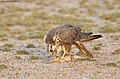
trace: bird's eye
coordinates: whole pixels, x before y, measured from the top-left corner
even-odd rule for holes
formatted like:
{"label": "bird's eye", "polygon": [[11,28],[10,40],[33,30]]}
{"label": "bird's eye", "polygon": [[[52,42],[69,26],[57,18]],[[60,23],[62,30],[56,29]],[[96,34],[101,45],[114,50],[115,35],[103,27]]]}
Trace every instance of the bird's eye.
{"label": "bird's eye", "polygon": [[50,50],[50,52],[53,52],[53,50]]}

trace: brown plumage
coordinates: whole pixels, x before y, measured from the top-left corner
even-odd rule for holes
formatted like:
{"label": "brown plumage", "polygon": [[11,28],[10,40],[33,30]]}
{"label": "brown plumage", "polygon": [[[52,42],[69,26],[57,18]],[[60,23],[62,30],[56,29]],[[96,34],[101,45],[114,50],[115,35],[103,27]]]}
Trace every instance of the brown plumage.
{"label": "brown plumage", "polygon": [[[48,32],[44,39],[46,43],[46,44],[51,45],[52,48],[52,45],[56,45],[56,48],[60,46],[60,45],[63,46],[64,46],[65,50],[64,48],[65,53],[66,53],[70,54],[71,50],[70,52],[71,48],[71,45],[75,45],[81,52],[90,57],[93,57],[92,54],[88,53],[90,52],[88,51],[87,50],[81,43],[82,42],[88,41],[102,37],[101,35],[91,35],[94,33],[90,32],[86,33],[85,32],[81,32],[81,28],[78,26],[74,26],[69,24],[65,24],[63,25],[53,29]],[[48,48],[49,50],[50,52],[50,48]]]}
{"label": "brown plumage", "polygon": [[[77,31],[73,30],[73,26],[72,25],[67,24],[57,27],[49,31],[46,36],[46,35],[44,40],[45,40],[46,44],[55,44],[55,42],[54,42],[53,38],[54,38],[54,36],[60,35],[59,37],[63,40],[64,39],[67,38],[67,41],[66,42],[68,41],[71,41],[71,40],[68,40],[68,36],[73,35],[72,39],[75,38],[75,35],[79,35],[77,34]],[[70,31],[72,31],[72,34],[66,35],[71,32]],[[68,32],[67,30],[69,30]],[[79,29],[80,29],[80,26]],[[65,40],[64,41],[65,42]],[[74,33],[74,34],[73,34]]]}
{"label": "brown plumage", "polygon": [[88,33],[82,32],[81,33],[81,28],[78,26],[73,26],[69,24],[64,24],[64,25],[57,27],[49,31],[45,37],[45,39],[44,39],[47,45],[48,44],[55,44],[55,41],[53,39],[54,36],[56,36],[62,41],[60,42],[67,43],[74,43],[75,41],[79,41],[83,42],[88,41],[102,37],[101,35],[90,35],[94,33],[90,32],[86,32]]}

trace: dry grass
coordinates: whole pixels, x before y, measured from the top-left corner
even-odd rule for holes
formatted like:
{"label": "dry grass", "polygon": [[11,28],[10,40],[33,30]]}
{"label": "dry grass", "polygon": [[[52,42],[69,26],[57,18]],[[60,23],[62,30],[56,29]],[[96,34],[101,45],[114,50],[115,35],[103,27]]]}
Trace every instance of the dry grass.
{"label": "dry grass", "polygon": [[30,55],[29,60],[38,60],[40,58],[37,56],[31,56]]}
{"label": "dry grass", "polygon": [[100,16],[101,18],[106,20],[115,21],[119,19],[120,17],[120,12],[114,12],[112,13],[105,13]]}
{"label": "dry grass", "polygon": [[7,5],[6,9],[7,7],[7,10],[5,11],[9,12],[13,12],[22,11],[26,11],[24,12],[30,11],[30,9],[18,6],[13,4],[14,5]]}
{"label": "dry grass", "polygon": [[8,68],[6,65],[2,64],[1,66],[0,64],[0,71],[1,71]]}
{"label": "dry grass", "polygon": [[83,59],[80,60],[82,61],[96,61],[96,59],[87,58],[83,58]]}
{"label": "dry grass", "polygon": [[100,28],[100,32],[105,33],[111,33],[120,32],[120,28],[119,25],[114,25],[109,23],[104,26],[105,27]]}
{"label": "dry grass", "polygon": [[29,37],[25,34],[22,33],[18,35],[17,39],[20,40],[27,40],[28,38]]}
{"label": "dry grass", "polygon": [[15,56],[15,60],[16,59],[18,60],[22,58],[19,56]]}
{"label": "dry grass", "polygon": [[7,34],[4,32],[0,32],[0,38],[7,37]]}
{"label": "dry grass", "polygon": [[30,53],[25,50],[19,50],[18,49],[17,54],[22,55],[28,55]]}
{"label": "dry grass", "polygon": [[115,63],[107,63],[106,65],[109,67],[117,67],[117,64]]}
{"label": "dry grass", "polygon": [[5,45],[1,47],[3,52],[10,52],[13,47],[13,44],[5,44]]}
{"label": "dry grass", "polygon": [[118,66],[116,62],[108,62],[100,65],[111,67],[117,67]]}
{"label": "dry grass", "polygon": [[97,27],[97,25],[93,23],[81,23],[80,26],[82,27],[82,31],[87,31],[88,32],[92,31],[94,27]]}
{"label": "dry grass", "polygon": [[93,50],[101,50],[101,47],[97,46],[93,46]]}
{"label": "dry grass", "polygon": [[32,3],[36,1],[33,0],[20,0],[22,1]]}
{"label": "dry grass", "polygon": [[78,9],[76,8],[70,8],[68,9],[61,7],[62,8],[58,11],[62,14],[66,14],[73,15],[77,13]]}
{"label": "dry grass", "polygon": [[104,3],[107,7],[107,9],[111,10],[115,9],[114,4],[115,3],[108,1],[110,0],[104,0]]}
{"label": "dry grass", "polygon": [[113,55],[120,54],[120,49],[117,49],[112,52]]}
{"label": "dry grass", "polygon": [[28,43],[27,48],[35,48],[35,45],[33,44],[29,44]]}
{"label": "dry grass", "polygon": [[120,39],[120,35],[113,35],[110,37],[114,40],[119,40]]}
{"label": "dry grass", "polygon": [[33,39],[37,39],[35,38],[43,39],[46,33],[47,32],[42,31],[38,31],[34,33],[30,33],[32,34],[28,36],[30,37],[28,38]]}

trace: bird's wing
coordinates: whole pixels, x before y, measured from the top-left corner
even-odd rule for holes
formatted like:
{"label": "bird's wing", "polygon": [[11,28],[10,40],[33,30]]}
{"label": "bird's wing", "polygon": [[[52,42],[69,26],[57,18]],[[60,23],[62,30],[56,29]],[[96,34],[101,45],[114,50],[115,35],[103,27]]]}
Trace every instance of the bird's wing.
{"label": "bird's wing", "polygon": [[[72,25],[68,24],[64,24],[58,27],[54,28],[48,32],[44,38],[44,40],[46,43],[47,44],[53,44],[51,43],[55,44],[54,43],[53,37],[54,39],[56,32],[57,34],[59,30],[59,34],[60,33],[64,31],[65,34],[65,31],[68,29],[66,28],[74,27]],[[64,35],[64,36],[65,36],[66,35]]]}
{"label": "bird's wing", "polygon": [[80,27],[62,27],[64,28],[59,28],[61,29],[57,30],[56,35],[63,43],[71,43],[75,42],[76,38],[80,35],[79,34],[81,31]]}

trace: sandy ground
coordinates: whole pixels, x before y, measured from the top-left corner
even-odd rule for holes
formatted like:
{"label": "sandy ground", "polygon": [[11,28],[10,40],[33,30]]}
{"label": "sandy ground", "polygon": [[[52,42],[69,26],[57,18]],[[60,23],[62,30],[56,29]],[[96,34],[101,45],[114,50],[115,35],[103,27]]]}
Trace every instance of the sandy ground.
{"label": "sandy ground", "polygon": [[[110,37],[106,35],[103,35],[103,38],[89,42],[85,43],[85,46],[91,51],[93,55],[96,59],[96,61],[83,60],[81,59],[74,61],[67,62],[61,63],[49,63],[50,58],[47,52],[46,51],[46,46],[44,45],[40,45],[40,42],[38,45],[36,44],[36,48],[27,48],[25,47],[27,43],[34,43],[34,44],[39,42],[36,40],[27,40],[23,42],[14,41],[13,43],[17,43],[15,47],[13,48],[11,52],[0,52],[0,60],[1,64],[4,64],[8,66],[8,68],[0,72],[0,78],[3,79],[74,79],[72,78],[77,79],[119,79],[120,75],[119,76],[120,70],[120,63],[118,63],[120,59],[119,55],[112,55],[111,52],[112,51],[120,46],[120,41],[118,41],[114,42],[114,41],[109,39]],[[30,52],[30,54],[28,55],[20,55],[16,54],[16,50],[25,50]],[[92,49],[93,46],[98,43],[102,43],[103,44],[100,50],[99,51],[93,50]],[[38,60],[29,60],[29,57],[34,55],[35,57],[36,55],[40,57],[39,58]],[[111,67],[107,66],[107,63],[113,63],[117,63],[117,66],[118,67]],[[17,56],[22,57],[19,60],[14,57]],[[1,44],[4,43],[6,42],[1,42]],[[105,41],[104,42],[104,43],[101,42]],[[74,50],[75,52],[75,49]]]}
{"label": "sandy ground", "polygon": [[[120,77],[119,72],[120,74],[120,54],[116,54],[114,55],[111,53],[115,50],[120,48],[120,39],[118,40],[114,40],[110,37],[113,36],[118,35],[120,34],[119,32],[115,33],[99,33],[99,27],[102,27],[108,21],[102,20],[95,16],[92,16],[84,14],[79,14],[82,16],[87,17],[91,19],[97,24],[99,25],[99,26],[92,29],[92,31],[96,34],[101,34],[103,37],[99,39],[84,43],[83,43],[87,48],[93,55],[96,60],[94,61],[87,60],[83,59],[78,59],[78,60],[61,63],[56,62],[56,63],[49,63],[50,57],[46,50],[46,44],[45,44],[39,39],[29,39],[21,41],[22,40],[17,40],[13,38],[10,37],[9,40],[5,41],[0,41],[0,46],[2,46],[5,44],[14,44],[14,47],[8,52],[2,52],[4,51],[0,50],[0,62],[1,66],[3,64],[7,66],[7,68],[0,71],[0,79],[119,79]],[[44,10],[49,13],[50,11],[52,16],[52,14],[58,14],[59,16],[59,12],[57,12],[61,5],[63,7],[67,7],[72,8],[70,7],[78,8],[79,6],[78,0],[59,0],[61,1],[57,1],[57,2],[55,5],[44,7]],[[37,5],[30,3],[26,3],[23,2],[19,3],[15,3],[15,5],[22,5],[23,7],[30,8],[34,7],[40,9],[42,5]],[[25,50],[29,52],[31,53],[27,55],[20,55],[16,53],[19,50]],[[37,56],[40,58],[36,60],[29,60],[30,55],[31,56]],[[25,47],[30,43],[31,43],[35,45],[35,48],[29,48]],[[94,46],[98,46],[101,42],[100,49],[96,50],[93,49]],[[98,11],[98,12],[107,10],[105,9],[96,10]],[[29,12],[25,12],[24,15],[28,15],[31,13]],[[104,0],[102,0],[98,3],[102,4]],[[72,50],[77,53],[78,49],[77,49]],[[115,66],[111,65],[108,64],[111,63],[115,64]],[[0,6],[3,7],[6,5],[1,4]],[[113,22],[113,24],[120,23],[118,22]],[[20,59],[15,58],[17,57],[20,57]],[[90,0],[90,3],[92,3],[92,0]],[[105,7],[105,5],[101,6],[104,7]],[[100,15],[101,15],[101,13],[97,14]],[[52,11],[54,8],[54,12]],[[56,9],[55,7],[56,5]]]}

